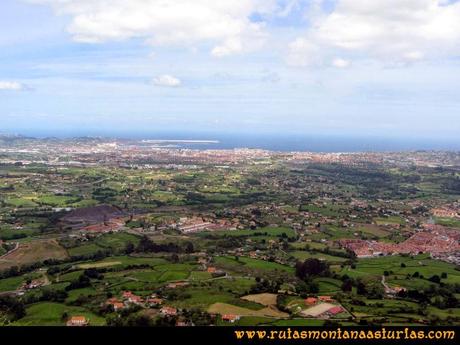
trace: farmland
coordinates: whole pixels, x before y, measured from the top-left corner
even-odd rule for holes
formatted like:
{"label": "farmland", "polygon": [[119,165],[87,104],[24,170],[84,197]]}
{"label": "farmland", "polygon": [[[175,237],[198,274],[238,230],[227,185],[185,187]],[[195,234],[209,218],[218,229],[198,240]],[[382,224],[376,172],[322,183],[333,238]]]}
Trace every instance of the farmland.
{"label": "farmland", "polygon": [[8,145],[0,158],[0,318],[3,325],[63,326],[75,316],[85,319],[90,326],[238,325],[311,326],[330,324],[351,325],[460,325],[459,213],[460,197],[458,186],[460,159],[457,154],[444,152],[326,154],[273,152],[260,150],[182,150],[155,146],[151,143],[117,139],[113,143],[101,138],[81,138],[74,140],[31,139]]}

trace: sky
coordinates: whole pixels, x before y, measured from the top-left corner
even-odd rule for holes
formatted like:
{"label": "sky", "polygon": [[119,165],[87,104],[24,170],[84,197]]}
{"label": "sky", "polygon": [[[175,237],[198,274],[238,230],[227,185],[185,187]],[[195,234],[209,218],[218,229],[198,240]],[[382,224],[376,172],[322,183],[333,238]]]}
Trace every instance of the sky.
{"label": "sky", "polygon": [[460,1],[449,0],[107,0],[0,0],[0,132],[29,133],[44,131],[59,133],[190,131],[342,135],[457,140],[460,132]]}

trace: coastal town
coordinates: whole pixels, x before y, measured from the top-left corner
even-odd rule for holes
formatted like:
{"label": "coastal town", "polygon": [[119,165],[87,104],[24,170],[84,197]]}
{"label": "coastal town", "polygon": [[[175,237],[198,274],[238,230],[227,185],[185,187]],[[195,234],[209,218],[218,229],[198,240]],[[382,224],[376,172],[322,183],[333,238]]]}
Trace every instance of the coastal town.
{"label": "coastal town", "polygon": [[[0,136],[0,315],[5,325],[131,326],[270,325],[388,325],[404,323],[458,325],[460,321],[460,154],[453,152],[373,152],[351,153],[278,152],[256,149],[212,149],[194,148],[197,142],[91,138],[59,139],[38,139],[15,136]],[[51,316],[45,320],[41,315],[45,308]]]}

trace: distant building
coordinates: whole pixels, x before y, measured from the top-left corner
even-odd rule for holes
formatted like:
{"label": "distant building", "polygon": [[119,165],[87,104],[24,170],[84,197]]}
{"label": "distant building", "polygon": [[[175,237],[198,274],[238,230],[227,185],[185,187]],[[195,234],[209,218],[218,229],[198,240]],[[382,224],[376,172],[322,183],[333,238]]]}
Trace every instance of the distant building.
{"label": "distant building", "polygon": [[151,298],[147,300],[147,304],[151,307],[155,307],[161,305],[163,302],[163,300],[159,298]]}
{"label": "distant building", "polygon": [[313,305],[317,303],[318,299],[314,297],[309,297],[305,299],[305,304],[308,305]]}
{"label": "distant building", "polygon": [[177,309],[172,307],[164,306],[166,307],[161,308],[160,313],[165,316],[173,316],[177,315]]}
{"label": "distant building", "polygon": [[227,322],[234,323],[241,319],[239,315],[229,314],[225,314],[223,315],[222,316],[222,320]]}
{"label": "distant building", "polygon": [[339,306],[335,306],[333,307],[326,312],[332,316],[334,316],[341,313],[345,311],[343,308],[344,307]]}
{"label": "distant building", "polygon": [[66,325],[69,326],[86,326],[89,324],[89,320],[85,319],[87,318],[83,316],[73,316],[67,321]]}

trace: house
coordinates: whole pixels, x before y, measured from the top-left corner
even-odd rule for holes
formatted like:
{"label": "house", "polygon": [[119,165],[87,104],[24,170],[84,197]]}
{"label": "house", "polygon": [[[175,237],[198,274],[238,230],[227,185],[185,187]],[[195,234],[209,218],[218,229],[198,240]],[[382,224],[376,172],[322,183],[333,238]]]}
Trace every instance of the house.
{"label": "house", "polygon": [[173,316],[177,315],[177,309],[172,307],[164,306],[160,311],[161,314],[165,316]]}
{"label": "house", "polygon": [[178,327],[187,327],[192,325],[186,321],[181,321],[179,320],[177,321],[175,326]]}
{"label": "house", "polygon": [[116,311],[124,308],[124,304],[116,298],[111,298],[107,300],[106,304],[108,305],[112,305],[115,312]]}
{"label": "house", "polygon": [[198,263],[203,265],[207,264],[208,260],[206,258],[202,257],[201,256],[198,260]]}
{"label": "house", "polygon": [[42,286],[45,284],[42,281],[38,280],[33,280],[29,283],[24,285],[24,289],[28,290],[37,288]]}
{"label": "house", "polygon": [[208,273],[215,273],[217,271],[216,267],[208,267],[207,270]]}
{"label": "house", "polygon": [[335,306],[333,307],[326,312],[332,316],[334,316],[341,313],[345,311],[341,306]]}
{"label": "house", "polygon": [[163,300],[159,298],[150,298],[147,300],[147,304],[151,307],[153,307],[161,305],[163,302]]}
{"label": "house", "polygon": [[166,286],[169,288],[170,288],[174,289],[180,287],[188,286],[190,284],[187,282],[173,282],[175,283],[171,283]]}
{"label": "house", "polygon": [[317,303],[318,301],[318,299],[314,297],[309,297],[305,299],[305,304],[308,305],[313,305]]}
{"label": "house", "polygon": [[142,304],[143,302],[143,301],[142,297],[138,296],[134,294],[130,291],[126,291],[124,292],[123,293],[123,298],[128,301],[127,302],[135,304]]}
{"label": "house", "polygon": [[239,315],[229,314],[225,314],[223,315],[222,316],[222,320],[227,322],[234,323],[240,319],[240,317]]}
{"label": "house", "polygon": [[66,325],[69,326],[86,326],[89,324],[89,320],[85,319],[87,318],[83,316],[73,316],[67,321]]}
{"label": "house", "polygon": [[130,291],[125,291],[122,293],[122,297],[125,299],[131,298],[130,297],[134,294]]}
{"label": "house", "polygon": [[322,302],[332,302],[334,301],[332,297],[330,296],[319,296],[319,300]]}
{"label": "house", "polygon": [[143,303],[143,301],[142,297],[136,295],[132,295],[129,299],[128,297],[128,302],[135,304],[139,304],[138,305]]}

